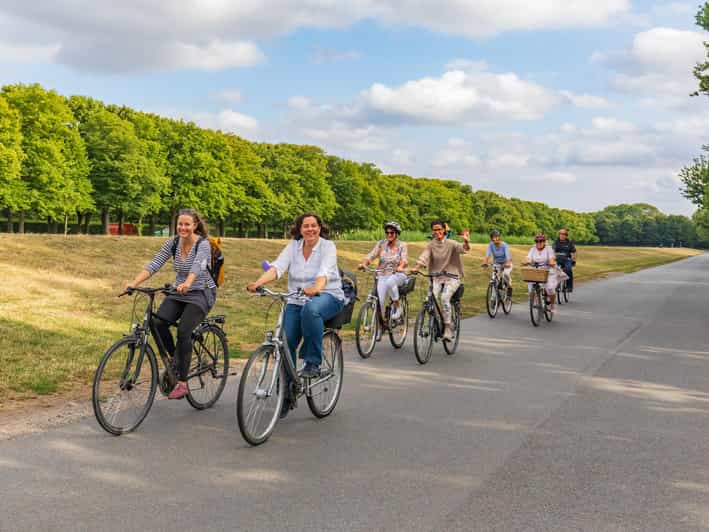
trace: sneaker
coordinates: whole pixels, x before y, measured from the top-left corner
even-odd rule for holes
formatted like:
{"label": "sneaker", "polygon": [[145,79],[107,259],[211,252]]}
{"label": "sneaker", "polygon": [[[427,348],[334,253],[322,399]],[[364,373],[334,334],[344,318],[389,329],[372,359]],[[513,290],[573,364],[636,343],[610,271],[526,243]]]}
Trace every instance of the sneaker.
{"label": "sneaker", "polygon": [[381,327],[380,326],[377,330],[375,340],[375,342],[379,342],[381,340],[382,336],[383,328]]}
{"label": "sneaker", "polygon": [[175,399],[173,400],[181,399],[188,394],[188,386],[184,383],[178,383],[172,391],[168,394],[168,399]]}
{"label": "sneaker", "polygon": [[397,307],[393,307],[391,318],[394,320],[398,320],[401,316],[402,313],[401,306],[395,306]]}
{"label": "sneaker", "polygon": [[446,341],[452,341],[453,338],[451,328],[450,326],[446,325],[444,329],[443,340]]}
{"label": "sneaker", "polygon": [[306,363],[300,373],[301,377],[306,378],[315,378],[320,376],[320,368],[314,364],[310,363]]}

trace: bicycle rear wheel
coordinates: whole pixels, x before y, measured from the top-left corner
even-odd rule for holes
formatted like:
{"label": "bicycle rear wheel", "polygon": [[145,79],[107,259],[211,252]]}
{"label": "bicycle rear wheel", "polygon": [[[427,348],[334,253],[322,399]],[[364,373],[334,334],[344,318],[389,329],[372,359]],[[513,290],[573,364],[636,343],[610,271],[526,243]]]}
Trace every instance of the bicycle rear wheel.
{"label": "bicycle rear wheel", "polygon": [[226,336],[220,327],[213,325],[207,325],[197,329],[193,334],[193,355],[187,383],[189,392],[187,398],[190,405],[197,409],[205,409],[214,405],[224,390],[227,381],[229,366],[229,350]]}
{"label": "bicycle rear wheel", "polygon": [[243,437],[250,444],[255,446],[264,443],[271,435],[279,418],[286,391],[286,379],[282,364],[276,359],[274,346],[262,346],[250,355],[241,377],[236,406],[238,426]]}
{"label": "bicycle rear wheel", "polygon": [[451,307],[451,331],[453,335],[453,339],[450,341],[443,340],[443,345],[445,352],[449,355],[455,354],[459,343],[460,335],[460,307],[458,303],[454,303]]}
{"label": "bicycle rear wheel", "polygon": [[396,321],[390,317],[389,322],[389,335],[390,341],[393,347],[398,349],[402,347],[405,342],[408,330],[408,304],[406,296],[400,296],[401,315]]}
{"label": "bicycle rear wheel", "polygon": [[487,312],[490,318],[495,318],[498,311],[498,307],[499,301],[497,287],[492,282],[488,284],[486,299],[486,304]]}
{"label": "bicycle rear wheel", "polygon": [[414,350],[417,361],[421,364],[425,364],[430,360],[434,338],[436,331],[436,326],[434,321],[434,317],[428,304],[424,303],[417,316],[415,324],[414,339]]}
{"label": "bicycle rear wheel", "polygon": [[323,336],[323,358],[321,368],[321,377],[317,379],[311,379],[311,384],[306,397],[308,405],[314,416],[321,418],[328,416],[334,409],[338,401],[342,389],[343,375],[343,357],[340,336],[333,330],[327,330]]}
{"label": "bicycle rear wheel", "polygon": [[355,327],[356,331],[355,334],[356,344],[359,355],[363,358],[368,358],[370,357],[376,343],[376,338],[379,325],[377,317],[377,306],[376,301],[369,299],[362,304],[359,311]]}
{"label": "bicycle rear wheel", "polygon": [[564,289],[565,281],[562,281],[557,284],[556,291],[556,298],[559,305],[563,305],[562,296]]}
{"label": "bicycle rear wheel", "polygon": [[565,280],[564,283],[563,289],[563,293],[564,303],[568,303],[569,299],[568,280]]}
{"label": "bicycle rear wheel", "polygon": [[[115,343],[103,356],[95,374],[92,392],[92,402],[94,413],[98,422],[103,429],[112,434],[119,435],[135,430],[146,417],[153,403],[156,391],[158,370],[156,358],[150,346],[146,344],[144,353],[142,357],[135,338],[124,338]],[[137,363],[142,358],[140,372],[138,372]]]}
{"label": "bicycle rear wheel", "polygon": [[543,314],[547,322],[551,322],[553,318],[553,315],[551,309],[551,305],[549,301],[549,296],[545,293],[544,294]]}
{"label": "bicycle rear wheel", "polygon": [[541,320],[541,308],[542,304],[539,291],[535,286],[529,294],[529,300],[530,316],[532,324],[536,327],[540,324]]}

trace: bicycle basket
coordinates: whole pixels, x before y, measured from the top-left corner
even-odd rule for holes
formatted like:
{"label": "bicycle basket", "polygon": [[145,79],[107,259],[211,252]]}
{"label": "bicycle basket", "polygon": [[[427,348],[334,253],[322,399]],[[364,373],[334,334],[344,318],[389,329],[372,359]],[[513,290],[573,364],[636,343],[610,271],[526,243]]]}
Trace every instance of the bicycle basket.
{"label": "bicycle basket", "polygon": [[343,326],[347,324],[351,321],[354,308],[355,304],[355,300],[352,300],[342,308],[342,310],[336,315],[330,319],[325,322],[325,328],[334,329],[339,329]]}
{"label": "bicycle basket", "polygon": [[528,282],[535,282],[546,283],[548,278],[549,273],[547,269],[525,266],[521,267],[521,276],[523,281]]}
{"label": "bicycle basket", "polygon": [[464,293],[464,285],[460,284],[451,298],[451,302],[455,303],[460,301],[461,300]]}
{"label": "bicycle basket", "polygon": [[416,275],[409,275],[405,283],[398,288],[400,296],[406,295],[414,290],[416,281]]}

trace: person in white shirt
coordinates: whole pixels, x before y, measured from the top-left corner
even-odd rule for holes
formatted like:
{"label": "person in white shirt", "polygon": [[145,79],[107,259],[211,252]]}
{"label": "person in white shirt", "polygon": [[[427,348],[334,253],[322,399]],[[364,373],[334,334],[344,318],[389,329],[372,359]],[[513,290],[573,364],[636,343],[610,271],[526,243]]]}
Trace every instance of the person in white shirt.
{"label": "person in white shirt", "polygon": [[298,344],[303,340],[299,356],[306,361],[300,375],[310,378],[319,377],[322,358],[322,339],[325,322],[339,313],[344,305],[344,295],[337,260],[337,252],[335,244],[329,240],[329,228],[324,226],[320,217],[310,212],[297,217],[291,231],[292,239],[266,271],[258,279],[247,286],[247,290],[254,292],[261,286],[281,277],[288,271],[288,291],[294,291],[301,288],[305,297],[293,297],[287,303],[284,321],[284,326],[289,349],[295,361]]}
{"label": "person in white shirt", "polygon": [[[552,248],[546,245],[546,237],[542,232],[535,236],[535,246],[530,249],[527,256],[523,262],[524,265],[533,265],[548,269],[549,273],[545,287],[550,299],[552,313],[556,313],[556,286],[558,282],[556,264],[555,254]],[[529,291],[531,292],[534,283],[529,283]]]}

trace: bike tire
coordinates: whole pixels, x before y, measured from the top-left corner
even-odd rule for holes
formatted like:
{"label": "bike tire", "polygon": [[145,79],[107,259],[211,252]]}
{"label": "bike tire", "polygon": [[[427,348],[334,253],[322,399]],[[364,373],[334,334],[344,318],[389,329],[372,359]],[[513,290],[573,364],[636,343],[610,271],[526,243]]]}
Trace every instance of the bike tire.
{"label": "bike tire", "polygon": [[502,305],[503,311],[506,315],[510,314],[512,306],[512,299],[511,295],[509,291],[509,287],[505,286],[504,289],[504,296],[502,300]]}
{"label": "bike tire", "polygon": [[355,326],[355,337],[357,350],[361,358],[365,359],[370,357],[374,349],[379,326],[379,321],[377,318],[377,306],[375,300],[367,300],[361,305]]}
{"label": "bike tire", "polygon": [[333,330],[327,330],[323,336],[323,358],[321,368],[321,372],[328,372],[332,377],[328,380],[314,386],[311,384],[306,397],[309,408],[315,417],[320,418],[326,417],[332,413],[339,399],[341,393],[343,380],[343,362],[342,343],[338,334]]}
{"label": "bike tire", "polygon": [[[155,355],[149,344],[145,344],[145,354],[141,367],[141,375],[148,369],[150,373],[146,379],[138,381],[135,375],[129,376],[134,364],[140,356],[140,349],[136,343],[136,339],[128,337],[120,340],[113,344],[103,355],[95,373],[92,391],[92,404],[95,416],[100,426],[108,432],[114,435],[119,435],[131,432],[141,424],[149,412],[153,404],[157,386],[158,367]],[[108,398],[105,394],[111,389],[115,389],[117,384],[120,399],[116,408],[123,406],[123,399],[131,392],[146,394],[141,406],[134,408],[135,412],[131,417],[131,421],[119,424],[118,419],[120,412],[109,414],[108,406],[114,405],[115,397]],[[127,351],[127,357],[125,362],[118,360],[124,347]],[[129,404],[135,406],[134,399],[137,395],[132,395]],[[147,385],[139,388],[138,383]],[[120,382],[128,377],[128,382]],[[102,387],[102,383],[106,383],[106,387]],[[120,374],[120,380],[116,380]]]}
{"label": "bike tire", "polygon": [[220,397],[225,387],[229,373],[229,349],[226,335],[221,328],[213,324],[209,324],[195,330],[193,334],[193,356],[189,374],[194,376],[187,381],[188,391],[187,400],[193,408],[200,410],[212,407]]}
{"label": "bike tire", "polygon": [[454,355],[457,349],[460,338],[460,307],[458,303],[453,303],[451,307],[452,312],[451,321],[451,329],[454,336],[453,341],[443,341],[443,345],[445,352],[449,355]]}
{"label": "bike tire", "polygon": [[[259,348],[251,354],[241,376],[236,405],[238,427],[243,437],[250,445],[256,446],[266,442],[273,432],[278,421],[286,392],[286,378],[282,362],[276,362],[275,350],[274,346],[266,345]],[[268,390],[259,386],[270,386],[271,378],[268,372],[278,372],[271,397],[265,395]],[[261,413],[266,407],[266,402],[269,399],[275,399],[264,418]],[[253,403],[246,402],[255,396]],[[258,429],[256,424],[264,426]],[[263,423],[259,423],[263,417]],[[252,385],[251,380],[255,381]]]}
{"label": "bike tire", "polygon": [[[551,322],[553,318],[553,313],[551,312],[551,308],[550,304],[548,304],[546,299],[545,299],[543,307],[543,314],[547,322]],[[545,293],[545,298],[548,297]]]}
{"label": "bike tire", "polygon": [[488,285],[486,297],[486,307],[489,317],[494,319],[497,315],[499,303],[499,296],[497,288],[493,283],[489,283]]}
{"label": "bike tire", "polygon": [[420,364],[424,365],[430,360],[434,338],[436,331],[435,320],[428,305],[425,302],[418,314],[415,322],[414,335],[414,352],[417,360]]}
{"label": "bike tire", "polygon": [[563,292],[564,302],[567,303],[569,302],[569,292],[567,282],[565,279],[564,283],[564,287]]}
{"label": "bike tire", "polygon": [[564,288],[563,287],[565,281],[562,281],[557,285],[556,290],[556,298],[559,305],[563,305],[562,296]]}
{"label": "bike tire", "polygon": [[390,317],[389,324],[389,337],[391,345],[396,349],[400,349],[405,343],[408,331],[408,304],[406,296],[400,296],[400,304],[402,312],[398,325],[393,325],[393,321]]}
{"label": "bike tire", "polygon": [[539,326],[541,319],[541,301],[537,302],[534,300],[540,298],[536,288],[530,292],[529,297],[530,318],[532,323],[535,327]]}

